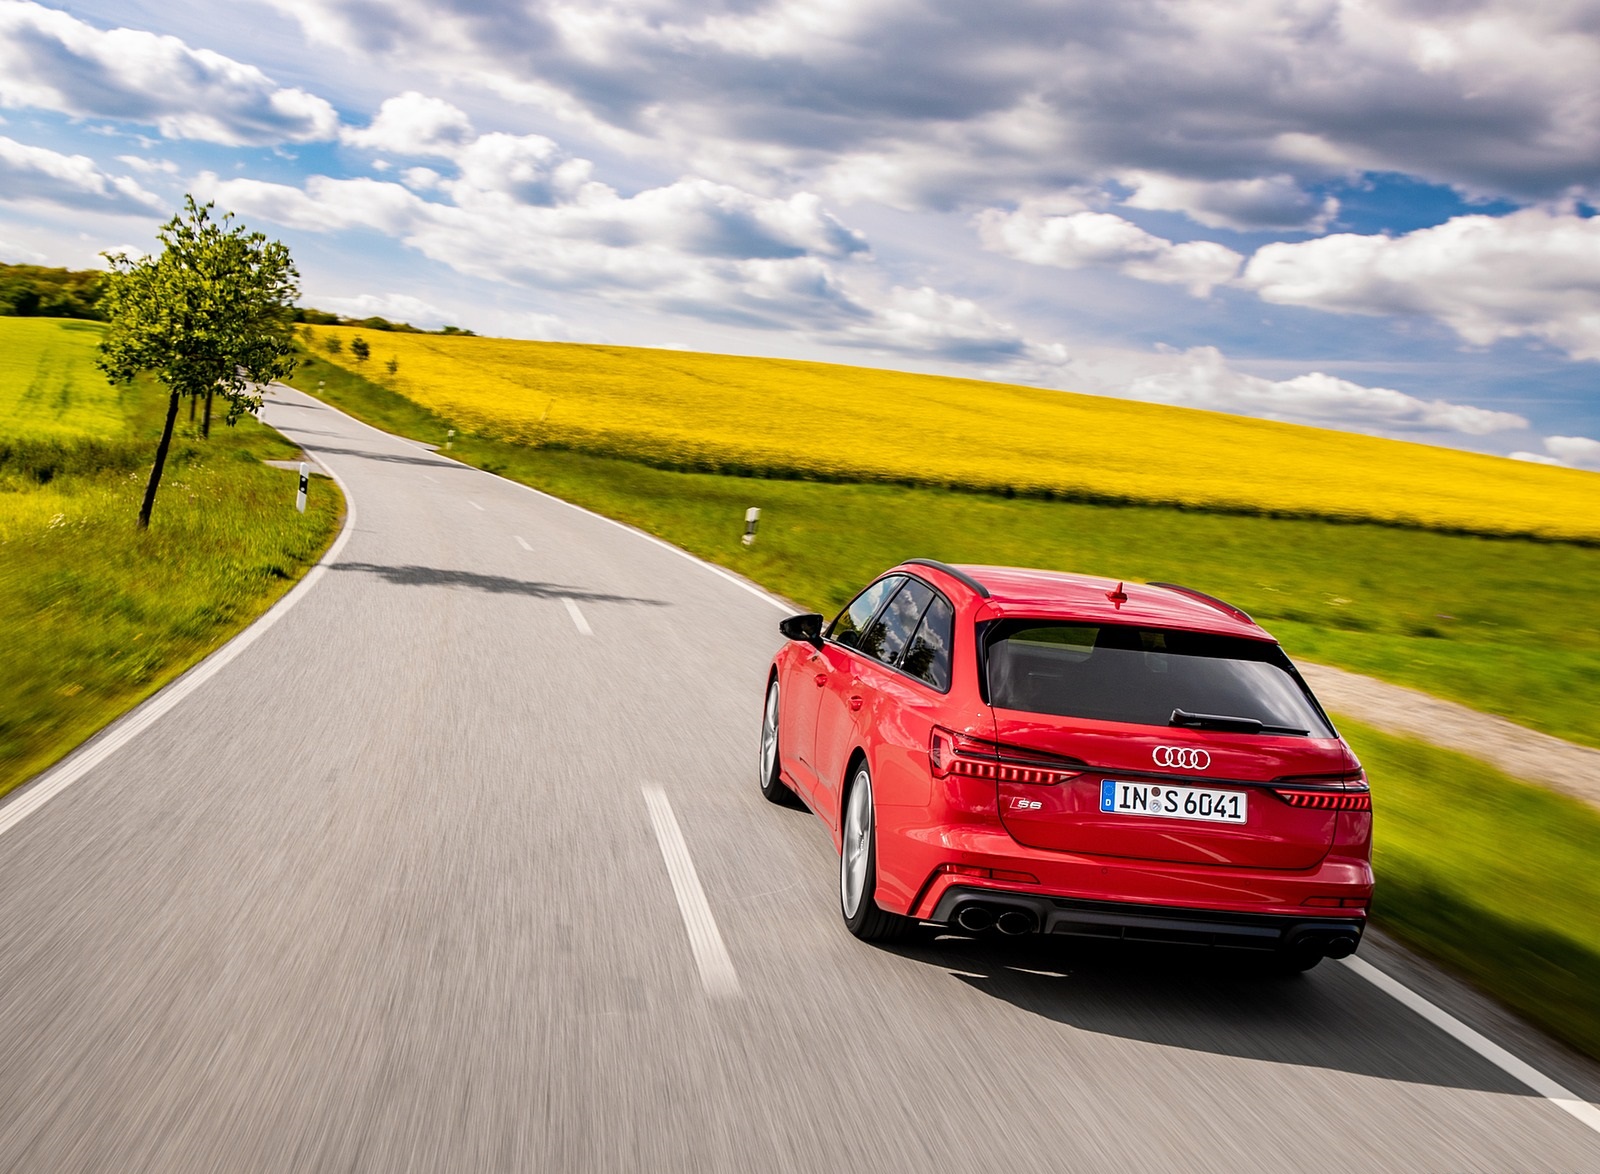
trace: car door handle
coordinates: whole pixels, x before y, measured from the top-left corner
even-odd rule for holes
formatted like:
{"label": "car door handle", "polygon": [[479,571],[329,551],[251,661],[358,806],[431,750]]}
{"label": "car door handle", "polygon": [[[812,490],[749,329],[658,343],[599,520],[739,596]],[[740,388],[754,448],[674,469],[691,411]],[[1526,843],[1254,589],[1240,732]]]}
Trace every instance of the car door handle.
{"label": "car door handle", "polygon": [[858,695],[851,695],[848,700],[849,708],[853,711],[859,711],[863,704],[863,698]]}
{"label": "car door handle", "polygon": [[815,676],[815,683],[818,687],[822,687],[826,685],[828,680],[828,674],[824,673],[817,673]]}

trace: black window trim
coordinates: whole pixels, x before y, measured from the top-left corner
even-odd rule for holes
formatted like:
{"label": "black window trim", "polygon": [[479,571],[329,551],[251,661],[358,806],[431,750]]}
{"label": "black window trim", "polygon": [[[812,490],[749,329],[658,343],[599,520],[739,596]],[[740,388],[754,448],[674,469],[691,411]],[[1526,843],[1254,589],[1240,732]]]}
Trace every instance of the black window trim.
{"label": "black window trim", "polygon": [[[943,600],[951,612],[951,647],[950,651],[951,681],[949,686],[941,690],[924,679],[906,671],[898,665],[867,655],[858,648],[835,640],[830,636],[824,636],[825,641],[856,655],[876,666],[886,668],[930,691],[941,696],[948,695],[953,688],[955,678],[957,638],[957,609],[949,596],[934,584],[920,575],[896,569],[873,580],[863,592],[881,580],[894,576],[907,580],[914,580],[929,589],[933,596],[924,607],[898,659],[903,656],[921,625],[922,619],[935,598]],[[903,587],[904,582],[886,597],[861,630],[864,634],[875,623]]]}

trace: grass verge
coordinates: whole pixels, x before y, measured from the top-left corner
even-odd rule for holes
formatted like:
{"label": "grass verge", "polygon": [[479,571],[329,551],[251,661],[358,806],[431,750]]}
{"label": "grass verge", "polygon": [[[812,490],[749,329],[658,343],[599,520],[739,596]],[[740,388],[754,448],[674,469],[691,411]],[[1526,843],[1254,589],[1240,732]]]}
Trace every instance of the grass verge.
{"label": "grass verge", "polygon": [[1577,801],[1513,779],[1470,757],[1385,734],[1346,718],[1338,725],[1366,766],[1374,787],[1377,889],[1374,913],[1386,929],[1452,967],[1520,1013],[1593,1056],[1600,1059],[1600,877],[1593,865],[1600,856],[1600,812]]}
{"label": "grass verge", "polygon": [[[6,649],[7,671],[0,679],[0,795],[42,770],[230,638],[274,603],[327,548],[338,528],[344,501],[332,482],[319,477],[304,516],[293,510],[296,474],[267,467],[261,461],[294,457],[297,448],[250,418],[231,429],[218,423],[205,442],[184,425],[174,443],[148,532],[134,525],[166,399],[161,388],[142,382],[123,390],[112,437],[77,441],[21,438],[0,446],[0,645]],[[133,468],[130,453],[146,454]]]}

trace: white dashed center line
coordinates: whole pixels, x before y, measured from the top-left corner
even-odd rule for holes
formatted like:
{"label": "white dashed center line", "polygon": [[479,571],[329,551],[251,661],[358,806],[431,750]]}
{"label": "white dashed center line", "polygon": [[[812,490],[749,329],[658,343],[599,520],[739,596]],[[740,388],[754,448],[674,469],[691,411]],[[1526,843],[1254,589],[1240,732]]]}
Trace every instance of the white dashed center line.
{"label": "white dashed center line", "polygon": [[514,536],[514,538],[517,543],[523,550],[531,552],[532,548],[521,536]]}
{"label": "white dashed center line", "polygon": [[570,598],[564,598],[563,602],[575,626],[580,633],[586,636],[593,635],[591,627],[575,601]]}
{"label": "white dashed center line", "polygon": [[478,510],[483,511],[484,507],[480,504],[475,501],[469,499],[468,503]]}
{"label": "white dashed center line", "polygon": [[709,907],[678,823],[665,793],[659,786],[644,786],[642,790],[651,820],[688,933],[691,946],[706,992],[714,997],[733,998],[740,993],[736,974]]}

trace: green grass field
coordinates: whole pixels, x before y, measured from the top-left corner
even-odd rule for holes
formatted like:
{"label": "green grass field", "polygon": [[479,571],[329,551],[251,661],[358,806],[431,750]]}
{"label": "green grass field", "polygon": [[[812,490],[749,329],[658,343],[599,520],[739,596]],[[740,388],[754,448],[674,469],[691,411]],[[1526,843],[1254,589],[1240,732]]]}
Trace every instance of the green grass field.
{"label": "green grass field", "polygon": [[134,524],[166,402],[162,389],[144,381],[114,390],[92,366],[99,325],[42,319],[0,318],[0,518],[0,645],[6,649],[7,670],[0,678],[0,794],[30,777],[233,635],[274,602],[326,548],[337,529],[344,505],[332,483],[319,478],[304,516],[292,509],[296,477],[260,462],[295,455],[296,448],[249,418],[234,428],[216,425],[208,442],[185,434],[175,438],[149,532],[139,533]]}
{"label": "green grass field", "polygon": [[113,387],[93,365],[102,331],[99,323],[53,319],[0,317],[0,438],[114,438],[124,435],[130,427],[130,412],[136,408],[126,389]]}
{"label": "green grass field", "polygon": [[[1033,501],[945,491],[676,473],[606,458],[522,448],[460,436],[452,455],[641,527],[806,605],[829,613],[881,569],[913,553],[960,561],[1032,564],[1189,583],[1251,609],[1299,657],[1326,661],[1426,689],[1592,745],[1600,745],[1600,721],[1589,707],[1600,681],[1600,551],[1564,544],[1473,538],[1374,526]],[[1505,776],[1475,760],[1342,720],[1341,726],[1370,770],[1377,807],[1378,920],[1568,1041],[1600,1058],[1600,887],[1593,864],[1600,856],[1600,812]],[[324,363],[312,363],[294,382],[377,426],[437,444],[451,424],[384,388]],[[745,507],[764,509],[755,547],[740,544]]]}
{"label": "green grass field", "polygon": [[1383,734],[1346,718],[1337,721],[1368,770],[1374,790],[1376,895],[1374,912],[1387,929],[1452,966],[1520,1012],[1600,1059],[1600,871],[1600,810],[1541,788],[1515,781],[1469,757]]}

